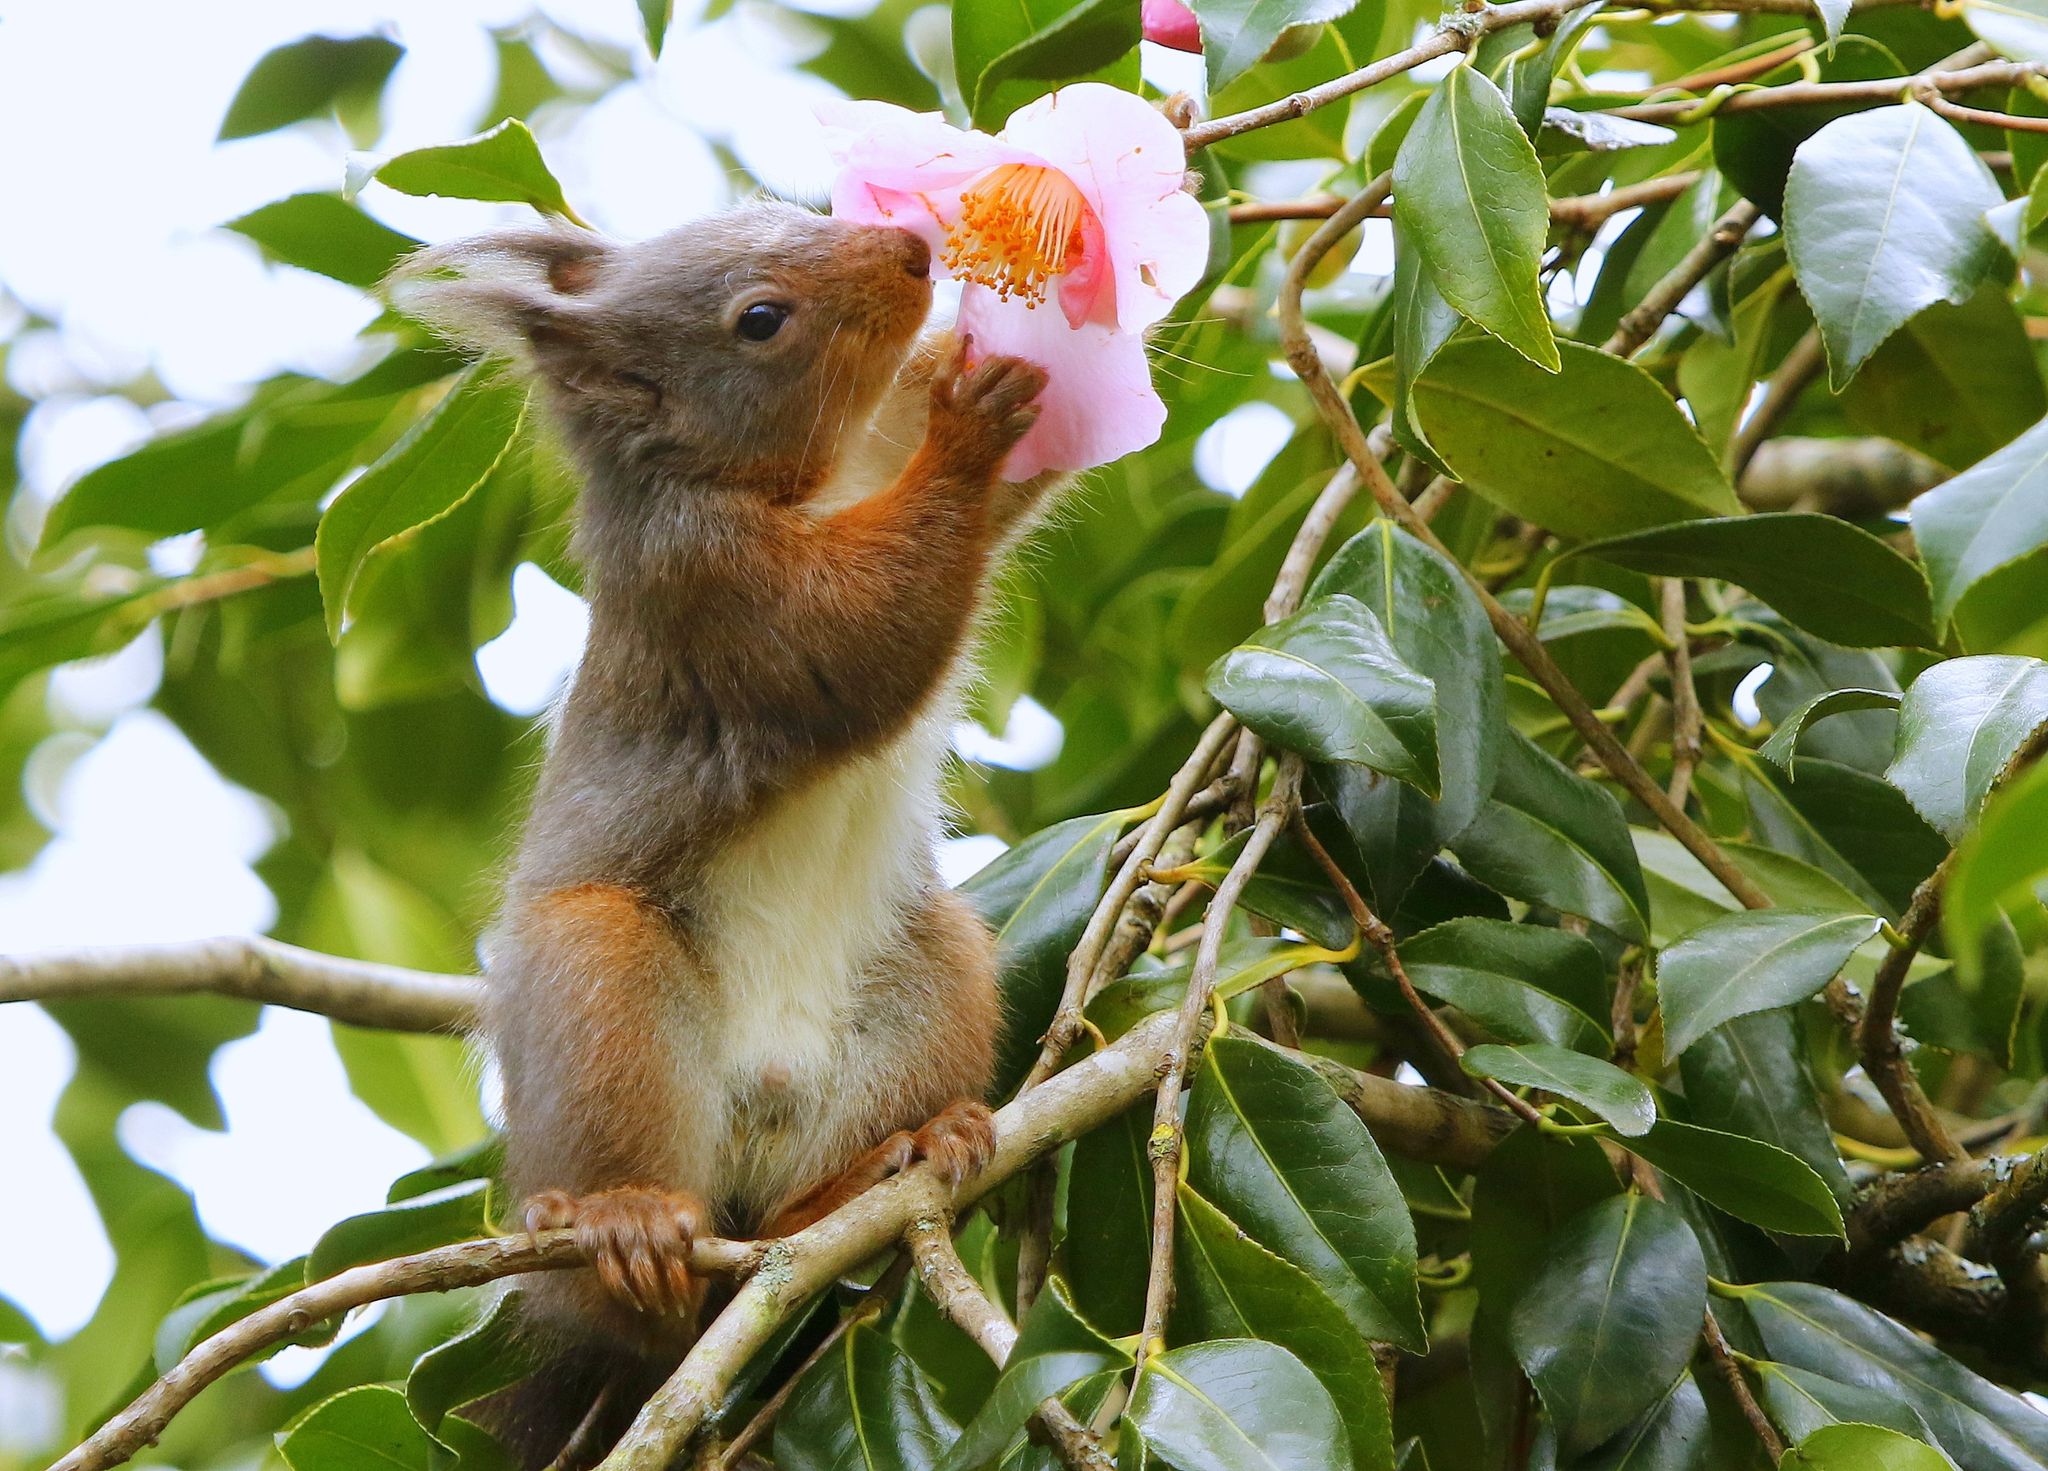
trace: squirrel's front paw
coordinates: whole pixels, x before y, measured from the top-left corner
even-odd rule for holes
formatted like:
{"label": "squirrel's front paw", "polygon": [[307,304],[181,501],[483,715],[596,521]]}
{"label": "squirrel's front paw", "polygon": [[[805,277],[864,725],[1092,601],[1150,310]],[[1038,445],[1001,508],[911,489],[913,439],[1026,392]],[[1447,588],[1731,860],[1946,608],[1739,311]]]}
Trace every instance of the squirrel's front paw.
{"label": "squirrel's front paw", "polygon": [[1038,418],[1040,408],[1034,401],[1047,383],[1046,370],[1023,359],[1005,356],[989,357],[970,369],[966,365],[973,338],[964,336],[957,340],[933,374],[927,435],[929,443],[949,465],[976,476],[992,472]]}
{"label": "squirrel's front paw", "polygon": [[911,1137],[916,1159],[927,1161],[951,1187],[983,1170],[994,1156],[995,1132],[992,1112],[980,1101],[964,1099],[952,1103]]}
{"label": "squirrel's front paw", "polygon": [[571,1227],[607,1292],[634,1309],[654,1316],[693,1312],[699,1295],[689,1267],[690,1249],[709,1217],[702,1203],[693,1196],[650,1188],[625,1187],[580,1196],[557,1190],[541,1192],[527,1199],[522,1216],[528,1232]]}

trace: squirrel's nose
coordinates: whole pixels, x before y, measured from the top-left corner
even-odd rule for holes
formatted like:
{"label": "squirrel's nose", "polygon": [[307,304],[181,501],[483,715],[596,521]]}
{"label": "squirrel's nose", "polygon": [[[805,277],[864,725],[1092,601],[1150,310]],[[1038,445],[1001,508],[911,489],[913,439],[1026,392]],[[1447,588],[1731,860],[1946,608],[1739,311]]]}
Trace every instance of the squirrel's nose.
{"label": "squirrel's nose", "polygon": [[928,242],[914,233],[905,230],[897,232],[902,245],[905,270],[913,278],[924,279],[928,278],[931,261],[931,250]]}

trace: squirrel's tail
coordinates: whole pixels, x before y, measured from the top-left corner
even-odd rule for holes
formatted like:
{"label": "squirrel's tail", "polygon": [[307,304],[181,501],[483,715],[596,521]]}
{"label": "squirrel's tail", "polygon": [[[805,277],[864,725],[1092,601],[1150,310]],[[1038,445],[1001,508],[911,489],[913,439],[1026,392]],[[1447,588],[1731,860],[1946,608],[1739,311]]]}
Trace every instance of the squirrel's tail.
{"label": "squirrel's tail", "polygon": [[533,1374],[471,1406],[465,1413],[504,1445],[524,1471],[585,1471],[597,1465],[621,1438],[641,1408],[667,1378],[680,1358],[663,1360],[621,1348],[585,1344],[563,1350]]}

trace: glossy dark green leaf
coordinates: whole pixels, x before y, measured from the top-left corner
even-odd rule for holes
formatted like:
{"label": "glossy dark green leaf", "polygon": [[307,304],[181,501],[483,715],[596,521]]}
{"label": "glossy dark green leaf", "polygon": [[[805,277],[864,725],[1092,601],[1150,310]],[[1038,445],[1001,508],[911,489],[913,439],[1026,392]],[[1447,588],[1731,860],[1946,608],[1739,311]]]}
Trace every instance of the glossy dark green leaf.
{"label": "glossy dark green leaf", "polygon": [[507,119],[470,139],[412,150],[371,166],[366,175],[406,194],[528,204],[541,212],[575,219],[558,182],[548,168],[530,129],[519,119]]}
{"label": "glossy dark green leaf", "polygon": [[[2023,319],[1996,278],[1959,306],[1940,302],[1914,315],[1870,357],[1843,395],[1842,408],[1849,422],[1863,431],[1892,438],[1957,470],[1965,469],[2007,444],[2048,413],[2048,398]],[[2034,197],[2048,202],[2048,191],[2038,188]]]}
{"label": "glossy dark green leaf", "polygon": [[1811,699],[1779,723],[1756,753],[1791,774],[1798,739],[1808,725],[1835,714],[1867,709],[1897,709],[1903,696],[1893,690],[1833,689]]}
{"label": "glossy dark green leaf", "polygon": [[365,1385],[341,1392],[315,1406],[277,1438],[277,1450],[292,1471],[362,1471],[369,1466],[382,1471],[431,1471],[436,1448],[427,1433],[413,1420],[402,1393],[387,1385]]}
{"label": "glossy dark green leaf", "polygon": [[1293,1354],[1274,1344],[1251,1339],[1220,1339],[1176,1349],[1148,1359],[1138,1377],[1127,1411],[1127,1422],[1147,1446],[1174,1465],[1216,1471],[1319,1471],[1348,1463],[1347,1435],[1328,1390]]}
{"label": "glossy dark green leaf", "polygon": [[1708,923],[1665,949],[1658,958],[1656,972],[1666,1055],[1676,1057],[1713,1028],[1735,1016],[1795,1004],[1818,992],[1839,972],[1851,954],[1876,934],[1884,921],[1872,914],[1773,908],[1735,913]]}
{"label": "glossy dark green leaf", "polygon": [[[1239,902],[1246,910],[1300,933],[1326,949],[1344,949],[1357,933],[1343,900],[1336,894],[1319,865],[1287,837],[1281,838],[1244,890]],[[1214,887],[1220,884],[1248,842],[1249,832],[1242,832],[1176,872]]]}
{"label": "glossy dark green leaf", "polygon": [[408,1254],[489,1234],[489,1182],[477,1181],[418,1196],[395,1206],[342,1219],[324,1233],[307,1258],[307,1280],[318,1281],[352,1266]]}
{"label": "glossy dark green leaf", "polygon": [[1300,613],[1263,629],[1212,665],[1205,684],[1210,694],[1253,730],[1280,745],[1320,760],[1359,763],[1413,784],[1432,796],[1440,790],[1434,682],[1406,664],[1367,605],[1341,593],[1315,597]]}
{"label": "glossy dark green leaf", "polygon": [[1928,822],[1952,841],[1959,841],[2015,751],[2048,717],[2048,664],[2033,658],[1987,655],[1946,660],[1927,669],[1909,686],[1901,705],[1895,758],[1885,774]]}
{"label": "glossy dark green leaf", "polygon": [[1464,1070],[1474,1077],[1489,1078],[1512,1086],[1536,1088],[1577,1103],[1610,1124],[1618,1133],[1632,1137],[1646,1133],[1656,1121],[1655,1100],[1646,1085],[1608,1060],[1541,1043],[1512,1046],[1489,1044],[1471,1048],[1460,1057]]}
{"label": "glossy dark green leaf", "polygon": [[857,1324],[803,1376],[775,1425],[774,1454],[776,1463],[793,1471],[931,1471],[960,1432],[936,1401],[935,1392],[909,1357],[873,1325]]}
{"label": "glossy dark green leaf", "polygon": [[[1423,263],[1421,253],[1398,215],[1393,222],[1395,261],[1391,290],[1391,309],[1394,313],[1392,427],[1398,445],[1440,469],[1446,469],[1425,436],[1416,415],[1412,389],[1418,376],[1464,322],[1457,310],[1444,299]],[[1429,94],[1418,93],[1411,98],[1420,106]]]}
{"label": "glossy dark green leaf", "polygon": [[1493,789],[1507,732],[1499,648],[1484,610],[1456,568],[1439,554],[1381,518],[1337,549],[1312,586],[1312,595],[1344,593],[1367,605],[1406,664],[1434,683],[1441,798],[1435,802],[1408,784],[1345,779],[1333,798],[1371,872],[1380,903],[1401,893],[1426,861],[1472,821]]}
{"label": "glossy dark green leaf", "polygon": [[335,194],[303,193],[265,205],[227,222],[225,227],[254,241],[272,258],[359,287],[374,287],[400,258],[420,244],[414,238],[385,226]]}
{"label": "glossy dark green leaf", "polygon": [[1693,1231],[1671,1206],[1635,1193],[1604,1202],[1575,1217],[1547,1244],[1545,1261],[1515,1302],[1509,1335],[1516,1354],[1556,1426],[1562,1453],[1576,1456],[1604,1443],[1659,1401],[1686,1366],[1699,1335],[1706,1306],[1707,1267]]}
{"label": "glossy dark green leaf", "polygon": [[953,11],[953,50],[959,84],[977,127],[993,130],[1001,125],[1012,110],[1051,86],[1019,88],[1005,83],[1049,83],[1083,78],[1133,50],[1141,37],[1137,0],[1016,0],[1012,4],[958,6]]}
{"label": "glossy dark green leaf", "polygon": [[1432,284],[1450,305],[1540,369],[1555,372],[1561,363],[1542,297],[1538,268],[1549,227],[1542,169],[1534,149],[1498,87],[1475,67],[1460,65],[1441,82],[1402,143],[1392,170],[1405,239],[1416,248]]}
{"label": "glossy dark green leaf", "polygon": [[1654,1407],[1607,1445],[1573,1466],[1575,1471],[1716,1471],[1714,1436],[1704,1398],[1690,1373],[1682,1374]]}
{"label": "glossy dark green leaf", "polygon": [[2048,420],[2044,420],[1997,453],[1917,498],[1910,506],[1915,539],[1928,573],[1936,619],[1945,626],[1968,591],[1987,576],[2048,544]]}
{"label": "glossy dark green leaf", "polygon": [[989,1398],[937,1463],[943,1471],[975,1471],[1005,1452],[1041,1403],[1092,1377],[1119,1373],[1129,1367],[1133,1357],[1126,1346],[1108,1339],[1077,1311],[1065,1281],[1056,1275],[1049,1278],[1020,1326],[1019,1337]]}
{"label": "glossy dark green leaf", "polygon": [[1765,1229],[1794,1235],[1841,1236],[1841,1209],[1826,1184],[1811,1166],[1788,1152],[1762,1140],[1664,1118],[1647,1134],[1623,1141],[1627,1148],[1723,1211]]}
{"label": "glossy dark green leaf", "polygon": [[1818,638],[1851,647],[1935,644],[1926,577],[1918,567],[1866,531],[1830,515],[1787,512],[1688,521],[1589,544],[1578,551],[1639,572],[1672,577],[1713,577],[1737,583]]}
{"label": "glossy dark green leaf", "polygon": [[1851,1186],[1801,1056],[1795,1015],[1787,1009],[1737,1017],[1708,1032],[1678,1059],[1692,1120],[1699,1125],[1760,1140],[1782,1149],[1810,1166],[1838,1199],[1848,1199]]}
{"label": "glossy dark green leaf", "polygon": [[1609,792],[1572,772],[1520,734],[1510,732],[1491,798],[1453,845],[1461,863],[1478,879],[1504,894],[1588,918],[1627,939],[1639,941],[1647,936],[1648,897],[1621,806]]}
{"label": "glossy dark green leaf", "polygon": [[1856,893],[1865,908],[1891,917],[1904,909],[1913,890],[1947,854],[1948,843],[1921,819],[1899,790],[1870,772],[1810,756],[1799,756],[1788,775],[1763,765],[1746,771],[1753,834],[1758,842],[1819,869]]}
{"label": "glossy dark green leaf", "polygon": [[339,637],[352,591],[364,567],[381,546],[459,505],[487,478],[516,437],[528,403],[526,389],[482,368],[471,370],[399,444],[340,493],[321,516],[316,542],[320,583],[330,637]]}
{"label": "glossy dark green leaf", "polygon": [[344,107],[376,100],[405,49],[386,37],[374,35],[340,38],[314,35],[274,48],[258,60],[241,84],[219,128],[218,139],[225,141],[261,134]]}
{"label": "glossy dark green leaf", "polygon": [[[1544,1042],[1605,1058],[1609,1048],[1605,968],[1597,948],[1581,937],[1560,930],[1467,917],[1435,926],[1401,943],[1399,953],[1411,981],[1420,993],[1456,1007],[1505,1043]],[[1383,1010],[1398,1010],[1405,1006],[1393,981],[1373,959],[1363,958],[1345,967],[1368,1001]]]}
{"label": "glossy dark green leaf", "polygon": [[2044,878],[2048,878],[2048,762],[2037,762],[2008,784],[1988,803],[1975,831],[1958,847],[1944,895],[1943,924],[1950,951],[1967,977],[1975,974],[1980,964],[1986,937],[2007,906],[2033,908]]}
{"label": "glossy dark green leaf", "polygon": [[1836,388],[1846,383],[1879,345],[1918,311],[1938,301],[1959,303],[1971,296],[1999,259],[2002,251],[1981,216],[2003,198],[1993,178],[1963,136],[1939,115],[1915,102],[1850,115],[1828,124],[1798,148],[1786,185],[1784,221],[1788,253],[1801,289],[1814,309]]}
{"label": "glossy dark green leaf", "polygon": [[[1152,1185],[1149,1143],[1153,1111],[1149,1098],[1075,1140],[1067,1177],[1066,1229],[1061,1254],[1066,1280],[1103,1332],[1118,1335],[1137,1333],[1141,1327],[1152,1237]],[[1185,993],[1184,976],[1174,992]]]}
{"label": "glossy dark green leaf", "polygon": [[1366,1336],[1422,1351],[1424,1334],[1417,1294],[1415,1230],[1398,1187],[1364,1125],[1313,1070],[1255,1042],[1223,1037],[1214,1040],[1188,1100],[1186,1181],[1261,1245],[1311,1274]]}
{"label": "glossy dark green leaf", "polygon": [[[1549,587],[1535,632],[1546,643],[1585,634],[1613,631],[1641,632],[1654,637],[1657,624],[1641,606],[1605,588],[1573,584]],[[1534,590],[1529,588],[1511,589],[1499,599],[1501,603],[1526,620],[1534,608]]]}
{"label": "glossy dark green leaf", "polygon": [[1887,1396],[1919,1413],[1962,1471],[2009,1471],[2048,1464],[2048,1415],[1970,1371],[1955,1359],[1874,1310],[1826,1288],[1799,1282],[1776,1282],[1739,1289],[1739,1296],[1771,1359]]}
{"label": "glossy dark green leaf", "polygon": [[1561,343],[1563,371],[1549,374],[1487,338],[1452,341],[1439,350],[1413,386],[1416,415],[1430,442],[1460,479],[1505,510],[1571,538],[1611,537],[1699,517],[1740,515],[1732,488],[1716,458],[1662,387],[1640,367],[1581,344]]}
{"label": "glossy dark green leaf", "polygon": [[1107,883],[1110,853],[1129,819],[1125,812],[1070,818],[1017,843],[965,882],[961,890],[994,933],[1001,981],[1009,1018],[997,1071],[996,1092],[1005,1092],[1021,1078],[1038,1052],[1038,1040],[1063,991],[1067,956],[1080,936]]}
{"label": "glossy dark green leaf", "polygon": [[1765,1360],[1753,1364],[1760,1399],[1773,1421],[1796,1443],[1826,1425],[1845,1422],[1881,1426],[1932,1444],[1932,1432],[1914,1407],[1884,1393],[1855,1384],[1844,1383],[1792,1366]]}
{"label": "glossy dark green leaf", "polygon": [[1817,1429],[1789,1451],[1780,1464],[1782,1471],[1954,1471],[1954,1462],[1934,1448],[1891,1429],[1865,1424],[1838,1424]]}
{"label": "glossy dark green leaf", "polygon": [[452,1411],[515,1383],[542,1366],[545,1359],[530,1324],[522,1331],[523,1296],[515,1291],[495,1298],[472,1326],[423,1353],[413,1366],[404,1386],[405,1401],[416,1421],[430,1433],[438,1434],[446,1416]]}
{"label": "glossy dark green leaf", "polygon": [[1343,1464],[1357,1471],[1391,1471],[1393,1461],[1389,1410],[1372,1348],[1331,1298],[1304,1271],[1261,1247],[1198,1193],[1184,1186],[1180,1192],[1182,1236],[1176,1255],[1175,1326],[1192,1339],[1253,1338],[1274,1343],[1294,1354],[1326,1387],[1345,1428],[1351,1456]]}

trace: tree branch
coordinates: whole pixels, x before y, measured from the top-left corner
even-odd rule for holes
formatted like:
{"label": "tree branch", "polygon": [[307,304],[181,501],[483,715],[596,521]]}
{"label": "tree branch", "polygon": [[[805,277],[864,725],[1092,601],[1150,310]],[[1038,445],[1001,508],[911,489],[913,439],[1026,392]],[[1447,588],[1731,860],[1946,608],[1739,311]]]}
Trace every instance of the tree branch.
{"label": "tree branch", "polygon": [[[204,1388],[260,1352],[306,1332],[312,1326],[377,1301],[407,1295],[471,1287],[516,1274],[585,1266],[589,1260],[569,1229],[459,1243],[412,1255],[351,1268],[276,1301],[219,1330],[195,1347],[139,1397],[54,1466],[50,1471],[97,1471],[120,1464],[156,1441],[172,1418]],[[698,1241],[692,1249],[691,1269],[706,1274],[737,1275],[751,1271],[770,1249],[765,1245],[708,1238]]]}
{"label": "tree branch", "polygon": [[212,993],[317,1013],[353,1025],[405,1031],[457,1032],[471,1025],[482,996],[482,982],[473,977],[430,973],[322,954],[263,937],[229,937],[188,944],[95,949],[32,956],[0,957],[0,1002],[57,1001],[81,997]]}
{"label": "tree branch", "polygon": [[1761,215],[1756,205],[1742,198],[1719,218],[1702,239],[1651,289],[1642,302],[1623,316],[1602,351],[1627,358],[1648,342],[1662,323],[1715,267],[1734,253]]}

